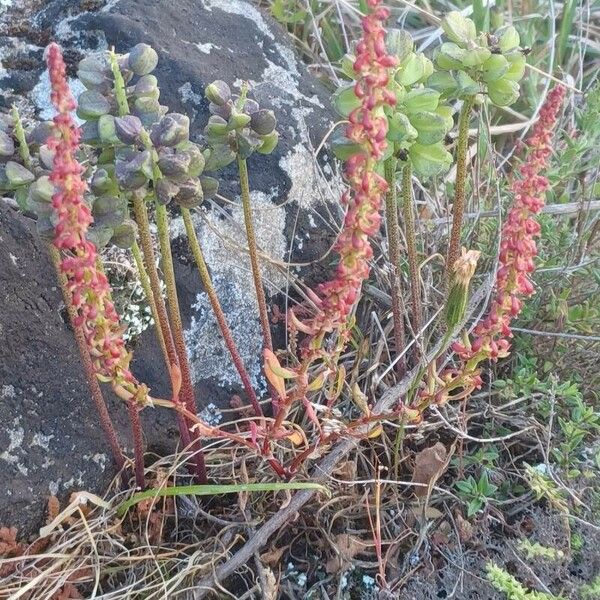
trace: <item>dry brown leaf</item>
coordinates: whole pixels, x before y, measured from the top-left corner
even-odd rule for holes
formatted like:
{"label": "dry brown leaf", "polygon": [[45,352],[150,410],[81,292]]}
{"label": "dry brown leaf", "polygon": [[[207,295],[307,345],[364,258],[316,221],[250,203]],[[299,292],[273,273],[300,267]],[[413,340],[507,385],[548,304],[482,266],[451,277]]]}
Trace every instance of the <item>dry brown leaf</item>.
{"label": "dry brown leaf", "polygon": [[347,534],[338,534],[334,541],[334,548],[336,551],[336,555],[330,558],[326,564],[326,573],[333,574],[345,569],[355,556],[364,550],[364,545],[359,539]]}
{"label": "dry brown leaf", "polygon": [[414,494],[419,498],[427,497],[430,489],[446,468],[448,455],[445,447],[441,442],[437,442],[434,446],[422,449],[416,456],[414,469],[412,479],[412,483],[422,484],[414,487]]}
{"label": "dry brown leaf", "polygon": [[274,548],[260,555],[260,559],[262,563],[271,567],[277,566],[279,564],[282,557],[287,548],[288,547],[284,547]]}
{"label": "dry brown leaf", "polygon": [[81,600],[84,598],[77,589],[72,583],[66,583],[59,591],[52,595],[51,600]]}
{"label": "dry brown leaf", "polygon": [[277,579],[275,575],[271,569],[265,567],[263,570],[264,579],[263,592],[263,598],[266,600],[275,600],[279,597],[278,592],[279,588],[278,584]]}
{"label": "dry brown leaf", "polygon": [[356,480],[357,475],[357,471],[356,462],[352,460],[348,460],[341,462],[334,472],[334,475],[339,479],[347,481],[351,481]]}
{"label": "dry brown leaf", "polygon": [[60,504],[58,499],[55,495],[51,495],[48,499],[47,510],[47,517],[46,524],[49,525],[58,515],[60,511]]}

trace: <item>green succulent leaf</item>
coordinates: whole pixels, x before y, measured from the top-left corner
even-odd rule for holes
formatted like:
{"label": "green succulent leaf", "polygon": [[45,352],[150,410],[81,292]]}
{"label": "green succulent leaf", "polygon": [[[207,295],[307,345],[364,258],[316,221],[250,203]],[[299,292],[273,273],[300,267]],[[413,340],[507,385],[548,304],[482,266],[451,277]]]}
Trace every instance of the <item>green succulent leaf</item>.
{"label": "green succulent leaf", "polygon": [[506,56],[509,63],[509,68],[503,77],[511,81],[517,82],[521,80],[525,72],[526,64],[526,58],[521,52],[517,52]]}
{"label": "green succulent leaf", "polygon": [[411,53],[400,67],[396,75],[396,81],[402,85],[406,86],[410,86],[427,77],[433,72],[433,67],[428,59],[421,53]]}
{"label": "green succulent leaf", "polygon": [[403,102],[403,106],[408,113],[426,111],[434,111],[438,106],[440,97],[440,93],[434,89],[428,88],[417,88],[419,89],[410,90],[406,95]]}
{"label": "green succulent leaf", "polygon": [[518,48],[520,44],[520,37],[517,31],[514,26],[509,25],[500,30],[496,32],[499,42],[499,47],[502,53],[507,53]]}
{"label": "green succulent leaf", "polygon": [[520,89],[519,84],[505,77],[488,84],[488,94],[491,101],[497,106],[507,106],[514,103],[519,98]]}
{"label": "green succulent leaf", "polygon": [[341,88],[340,88],[333,94],[333,103],[334,107],[340,116],[344,117],[348,117],[352,111],[360,107],[361,101],[355,94],[353,85]]}
{"label": "green succulent leaf", "polygon": [[413,50],[414,44],[412,37],[409,32],[403,29],[389,29],[386,38],[386,46],[388,53],[398,58],[400,62],[406,59]]}
{"label": "green succulent leaf", "polygon": [[510,65],[507,59],[503,55],[497,54],[493,54],[484,62],[482,71],[483,79],[487,83],[495,81],[499,79],[505,75],[509,69]]}
{"label": "green succulent leaf", "polygon": [[465,45],[469,42],[475,40],[477,35],[475,24],[472,20],[465,17],[458,11],[451,11],[443,18],[441,24],[442,28],[449,40],[460,45]]}
{"label": "green succulent leaf", "polygon": [[464,66],[471,68],[475,68],[480,66],[491,56],[491,52],[488,48],[484,47],[476,47],[472,49],[467,49],[464,57],[463,62]]}
{"label": "green succulent leaf", "polygon": [[[410,142],[417,140],[418,132],[412,124],[408,116],[399,112],[395,112],[388,120],[388,132],[387,139],[395,143]],[[354,146],[361,147],[355,144],[354,143]],[[355,155],[358,152],[354,152]]]}
{"label": "green succulent leaf", "polygon": [[417,143],[427,145],[434,144],[444,139],[447,130],[445,118],[433,112],[420,112],[409,115],[411,123],[418,133]]}
{"label": "green succulent leaf", "polygon": [[457,96],[462,97],[471,96],[477,94],[480,90],[479,84],[464,71],[458,71],[455,76],[455,79],[457,87]]}
{"label": "green succulent leaf", "polygon": [[442,143],[427,145],[416,143],[409,148],[409,156],[413,166],[418,175],[425,178],[435,176],[447,170],[452,165],[452,156],[445,148]]}

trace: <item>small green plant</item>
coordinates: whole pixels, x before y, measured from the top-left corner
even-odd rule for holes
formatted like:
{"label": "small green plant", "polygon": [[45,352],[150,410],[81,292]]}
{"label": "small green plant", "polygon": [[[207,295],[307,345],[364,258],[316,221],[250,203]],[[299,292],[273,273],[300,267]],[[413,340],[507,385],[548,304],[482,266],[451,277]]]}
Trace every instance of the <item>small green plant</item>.
{"label": "small green plant", "polygon": [[592,582],[581,587],[579,591],[582,600],[596,600],[600,599],[600,575],[597,575]]}
{"label": "small green plant", "polygon": [[541,592],[526,589],[516,578],[500,567],[491,562],[486,565],[487,577],[490,582],[497,590],[506,595],[507,600],[564,600],[564,598]]}
{"label": "small green plant", "polygon": [[498,487],[490,482],[487,470],[484,470],[477,480],[473,476],[469,476],[468,479],[456,482],[455,486],[457,487],[459,497],[467,504],[467,515],[469,518],[482,511],[488,504],[493,503]]}
{"label": "small green plant", "polygon": [[544,546],[537,542],[533,543],[526,539],[518,541],[517,548],[528,560],[539,558],[555,561],[564,559],[565,555],[563,551],[559,549]]}

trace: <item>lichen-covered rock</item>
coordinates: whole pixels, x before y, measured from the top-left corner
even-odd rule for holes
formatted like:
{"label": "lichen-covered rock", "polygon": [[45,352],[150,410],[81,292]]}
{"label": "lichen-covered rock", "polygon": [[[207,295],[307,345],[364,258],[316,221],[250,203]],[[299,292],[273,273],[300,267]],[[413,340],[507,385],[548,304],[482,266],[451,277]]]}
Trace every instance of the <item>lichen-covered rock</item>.
{"label": "lichen-covered rock", "polygon": [[[2,93],[0,99],[6,107],[17,96],[27,97],[45,119],[51,117],[47,76],[40,61],[44,44],[54,38],[65,48],[70,76],[75,77],[75,65],[88,51],[113,46],[121,53],[142,42],[153,45],[160,59],[155,73],[161,88],[161,103],[190,116],[192,139],[199,142],[209,114],[203,95],[205,86],[216,79],[227,81],[235,91],[248,80],[252,96],[265,108],[275,111],[281,140],[272,155],[254,155],[249,159],[250,183],[259,246],[272,260],[263,262],[263,277],[268,286],[269,301],[285,307],[280,292],[286,293],[291,274],[311,281],[323,279],[328,260],[318,262],[328,251],[342,217],[338,201],[341,183],[322,151],[317,163],[314,152],[334,120],[327,89],[311,76],[295,54],[287,34],[252,2],[244,0],[86,0],[52,0],[42,3],[23,1],[32,8],[22,11],[21,19],[4,18],[0,23]],[[4,420],[14,433],[5,439],[10,456],[19,456],[22,462],[0,462],[0,472],[20,477],[17,464],[40,476],[33,480],[22,477],[23,494],[20,507],[48,493],[48,483],[58,477],[76,482],[88,456],[97,454],[80,447],[84,442],[105,451],[81,375],[66,375],[78,361],[70,333],[58,315],[59,298],[50,268],[26,261],[23,254],[18,271],[25,281],[36,281],[10,315],[0,313],[0,327],[9,327],[16,337],[6,373],[17,371],[23,386],[7,381],[16,391]],[[247,366],[259,391],[265,387],[260,372],[261,336],[248,260],[243,251],[245,240],[236,169],[234,164],[219,174],[222,198],[195,214],[195,223],[216,287]],[[173,243],[180,300],[200,411],[214,423],[222,418],[218,409],[227,405],[232,393],[239,391],[238,377],[227,353],[183,237],[183,225],[174,212]],[[158,396],[168,394],[168,378],[152,331],[145,331],[136,343],[133,370]],[[147,444],[159,451],[173,449],[177,439],[175,421],[164,411],[144,411]],[[40,466],[57,458],[52,444],[61,439],[70,440],[62,428],[73,427],[73,452],[61,465],[60,475],[51,475]],[[47,293],[54,301],[39,318],[39,328],[28,326],[28,309]],[[31,443],[35,422],[44,436],[54,435],[46,452]],[[0,493],[0,523],[13,514],[5,491]],[[42,336],[41,321],[47,313],[59,334]],[[82,477],[81,487],[99,490],[105,479]],[[20,407],[28,401],[33,421],[18,420]],[[69,422],[61,423],[62,406],[69,406]],[[31,514],[36,521],[42,512],[43,498]],[[63,388],[69,380],[75,386],[65,400]],[[29,374],[26,353],[37,361]],[[313,266],[286,269],[286,262]],[[32,396],[32,385],[44,396]],[[119,427],[126,434],[125,420]]]}

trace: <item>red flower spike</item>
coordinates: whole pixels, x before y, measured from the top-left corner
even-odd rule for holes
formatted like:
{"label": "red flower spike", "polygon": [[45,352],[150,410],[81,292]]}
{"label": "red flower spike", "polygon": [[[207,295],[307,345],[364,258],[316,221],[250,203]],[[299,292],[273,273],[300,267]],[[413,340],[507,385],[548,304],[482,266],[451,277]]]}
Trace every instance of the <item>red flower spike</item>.
{"label": "red flower spike", "polygon": [[83,195],[87,188],[82,176],[84,170],[76,158],[80,137],[80,131],[70,113],[77,107],[67,82],[65,65],[60,47],[54,43],[47,47],[46,55],[51,85],[51,99],[58,113],[54,118],[54,132],[46,143],[56,152],[50,179],[56,190],[52,200],[57,219],[53,244],[61,254],[61,269],[68,279],[67,287],[78,315],[77,323],[82,327],[96,373],[100,378],[109,380],[115,385],[125,389],[133,397],[142,402],[147,399],[147,389],[135,380],[129,369],[131,357],[126,349],[118,316],[112,301],[110,286],[104,274],[98,267],[98,255],[95,245],[86,238],[88,229],[92,222],[91,212],[84,200]]}

